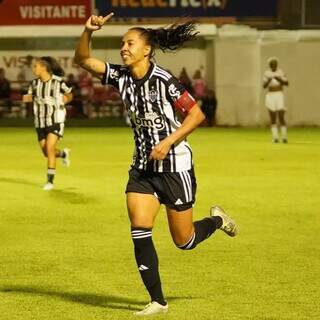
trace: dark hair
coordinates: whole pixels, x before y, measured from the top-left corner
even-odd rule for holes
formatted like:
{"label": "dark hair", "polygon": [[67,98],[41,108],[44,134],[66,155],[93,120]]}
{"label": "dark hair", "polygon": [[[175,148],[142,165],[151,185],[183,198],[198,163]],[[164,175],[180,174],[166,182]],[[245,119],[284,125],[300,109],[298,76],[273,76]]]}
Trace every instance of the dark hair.
{"label": "dark hair", "polygon": [[194,40],[199,32],[196,32],[196,23],[193,21],[189,21],[181,24],[177,23],[173,24],[168,27],[164,28],[152,29],[150,28],[134,27],[129,30],[134,30],[140,32],[142,37],[144,38],[147,44],[151,46],[151,50],[150,57],[152,58],[155,53],[155,49],[158,48],[164,52],[168,50],[176,50],[182,46],[186,41]]}
{"label": "dark hair", "polygon": [[57,61],[57,60],[49,56],[44,56],[39,59],[46,67],[48,72],[50,73],[61,77],[65,75],[65,72]]}

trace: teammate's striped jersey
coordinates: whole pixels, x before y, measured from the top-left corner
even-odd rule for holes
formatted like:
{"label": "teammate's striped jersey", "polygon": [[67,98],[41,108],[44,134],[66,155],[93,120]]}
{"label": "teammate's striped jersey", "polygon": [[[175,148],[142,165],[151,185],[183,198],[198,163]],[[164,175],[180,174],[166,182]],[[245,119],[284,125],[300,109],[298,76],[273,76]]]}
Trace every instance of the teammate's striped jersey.
{"label": "teammate's striped jersey", "polygon": [[181,124],[178,120],[176,114],[176,109],[180,109],[184,112],[192,108],[196,103],[192,96],[188,93],[178,80],[167,71],[153,63],[143,79],[136,80],[131,75],[128,68],[124,66],[106,63],[106,71],[102,80],[103,85],[107,83],[116,87],[119,91],[129,116],[132,128],[134,132],[135,148],[133,159],[133,166],[141,170],[157,172],[177,172],[190,170],[193,165],[192,152],[190,147],[186,140],[177,143],[171,147],[171,149],[164,160],[154,161],[148,160],[150,154],[155,145],[179,128]]}
{"label": "teammate's striped jersey", "polygon": [[65,121],[66,112],[62,98],[64,93],[70,93],[72,89],[68,87],[62,79],[63,78],[53,75],[48,81],[44,82],[38,78],[33,80],[30,85],[28,90],[28,94],[33,96],[33,100],[34,122],[36,128],[42,128],[54,125],[56,123],[61,123]]}

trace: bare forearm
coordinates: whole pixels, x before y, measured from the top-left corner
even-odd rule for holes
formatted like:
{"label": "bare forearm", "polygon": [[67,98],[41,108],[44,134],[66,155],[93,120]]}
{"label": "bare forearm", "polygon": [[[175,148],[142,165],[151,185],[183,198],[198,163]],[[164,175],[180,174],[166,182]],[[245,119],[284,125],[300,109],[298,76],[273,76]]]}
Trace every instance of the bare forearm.
{"label": "bare forearm", "polygon": [[199,106],[194,106],[194,110],[191,111],[184,120],[181,126],[176,131],[171,134],[168,138],[172,144],[179,142],[185,138],[195,129],[202,123],[205,118],[205,117],[201,110]]}
{"label": "bare forearm", "polygon": [[75,51],[75,62],[80,65],[86,61],[86,59],[90,58],[90,44],[92,33],[92,31],[85,29],[82,34],[79,41]]}
{"label": "bare forearm", "polygon": [[270,77],[268,80],[263,83],[263,88],[267,88],[270,83],[272,79]]}
{"label": "bare forearm", "polygon": [[64,95],[63,98],[64,103],[67,104],[73,100],[73,95],[72,93],[68,93]]}

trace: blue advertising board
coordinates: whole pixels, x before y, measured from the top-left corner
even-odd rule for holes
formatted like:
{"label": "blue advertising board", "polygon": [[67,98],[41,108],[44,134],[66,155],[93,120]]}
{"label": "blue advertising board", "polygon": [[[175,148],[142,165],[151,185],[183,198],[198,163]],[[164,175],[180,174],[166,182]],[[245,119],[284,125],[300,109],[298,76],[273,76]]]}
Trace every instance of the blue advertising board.
{"label": "blue advertising board", "polygon": [[96,8],[99,15],[104,15],[110,12],[114,12],[116,16],[124,18],[129,17],[146,17],[179,17],[183,16],[200,17],[276,17],[277,13],[277,0],[96,0]]}

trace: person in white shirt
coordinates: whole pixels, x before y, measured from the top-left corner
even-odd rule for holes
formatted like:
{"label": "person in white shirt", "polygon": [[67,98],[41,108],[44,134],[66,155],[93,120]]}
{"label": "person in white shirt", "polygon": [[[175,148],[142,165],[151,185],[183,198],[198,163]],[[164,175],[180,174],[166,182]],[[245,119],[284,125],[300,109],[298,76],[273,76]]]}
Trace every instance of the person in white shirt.
{"label": "person in white shirt", "polygon": [[269,69],[265,71],[263,79],[263,88],[268,89],[266,96],[265,103],[269,111],[271,126],[272,137],[274,143],[278,143],[279,139],[277,120],[278,119],[281,127],[282,141],[283,143],[287,143],[287,129],[285,119],[285,113],[286,109],[285,107],[284,100],[283,87],[289,85],[288,79],[286,77],[283,72],[278,66],[278,59],[274,57],[268,59]]}

